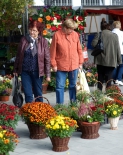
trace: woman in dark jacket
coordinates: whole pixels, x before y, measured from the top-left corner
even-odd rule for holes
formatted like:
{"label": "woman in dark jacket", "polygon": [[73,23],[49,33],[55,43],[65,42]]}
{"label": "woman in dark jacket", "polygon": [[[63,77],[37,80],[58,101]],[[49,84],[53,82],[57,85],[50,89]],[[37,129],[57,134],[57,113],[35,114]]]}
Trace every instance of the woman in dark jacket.
{"label": "woman in dark jacket", "polygon": [[[38,21],[31,21],[29,24],[29,35],[24,36],[21,40],[19,45],[17,54],[14,66],[14,75],[18,76],[20,73],[21,77],[23,90],[24,90],[25,100],[26,103],[34,101],[33,100],[33,93],[35,98],[39,96],[42,96],[42,85],[44,73],[46,76],[46,80],[49,81],[50,81],[50,56],[48,44],[47,40],[41,36],[42,30],[42,24]],[[42,101],[42,98],[39,98],[35,101]]]}
{"label": "woman in dark jacket", "polygon": [[[94,57],[94,62],[97,66],[98,77],[98,81],[100,81],[102,83],[109,81],[107,85],[107,87],[111,85],[111,83],[110,79],[112,79],[112,75],[114,68],[118,67],[116,66],[122,63],[121,58],[121,54],[120,50],[119,43],[117,35],[112,33],[109,28],[109,24],[104,24],[103,26],[102,24],[102,29],[103,29],[101,33],[101,39],[103,50],[103,52],[99,55]],[[102,86],[99,82],[98,84],[98,88],[101,90],[102,90]],[[97,44],[96,41],[98,42],[97,38],[95,42],[94,40],[93,43]]]}

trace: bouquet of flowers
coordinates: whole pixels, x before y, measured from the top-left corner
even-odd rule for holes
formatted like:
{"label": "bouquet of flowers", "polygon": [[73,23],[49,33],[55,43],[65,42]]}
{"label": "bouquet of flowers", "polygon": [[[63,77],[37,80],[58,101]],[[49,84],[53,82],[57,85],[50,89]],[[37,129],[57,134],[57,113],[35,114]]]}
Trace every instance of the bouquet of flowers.
{"label": "bouquet of flowers", "polygon": [[57,115],[59,116],[56,116],[50,119],[46,122],[46,127],[45,125],[46,131],[46,132],[50,138],[54,137],[58,137],[62,138],[66,137],[70,137],[77,127],[77,122],[71,118],[70,117],[66,117],[61,115]]}
{"label": "bouquet of flowers", "polygon": [[18,136],[17,135],[12,128],[4,126],[0,126],[0,154],[2,154],[9,155],[9,151],[12,151],[13,152],[18,142]]}

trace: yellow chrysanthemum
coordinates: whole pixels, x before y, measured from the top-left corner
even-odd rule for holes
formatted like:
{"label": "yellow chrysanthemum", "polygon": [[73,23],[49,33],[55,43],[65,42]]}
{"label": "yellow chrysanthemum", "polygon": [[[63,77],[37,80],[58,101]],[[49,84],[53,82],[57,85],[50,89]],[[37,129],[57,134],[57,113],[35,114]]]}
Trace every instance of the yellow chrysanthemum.
{"label": "yellow chrysanthemum", "polygon": [[116,115],[117,115],[117,111],[113,111],[113,114]]}

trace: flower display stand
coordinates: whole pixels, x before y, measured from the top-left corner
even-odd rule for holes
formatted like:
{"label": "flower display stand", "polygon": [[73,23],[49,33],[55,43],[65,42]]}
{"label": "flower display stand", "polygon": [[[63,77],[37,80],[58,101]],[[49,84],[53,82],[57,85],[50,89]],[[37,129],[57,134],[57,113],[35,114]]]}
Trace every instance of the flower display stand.
{"label": "flower display stand", "polygon": [[93,123],[79,121],[79,125],[82,133],[81,138],[88,139],[95,139],[99,137],[99,133],[98,133],[100,125],[100,123],[98,122],[91,122]]}
{"label": "flower display stand", "polygon": [[52,150],[56,152],[61,152],[66,151],[70,148],[68,148],[68,144],[70,137],[61,138],[59,137],[53,137],[51,138],[50,138],[53,146]]}
{"label": "flower display stand", "polygon": [[44,126],[40,126],[37,124],[29,123],[27,124],[30,134],[30,138],[33,139],[43,139],[47,137],[47,134],[45,132],[45,127]]}
{"label": "flower display stand", "polygon": [[9,96],[0,96],[0,101],[9,101]]}
{"label": "flower display stand", "polygon": [[120,116],[119,117],[113,118],[108,118],[110,126],[110,129],[114,130],[118,129],[118,124]]}

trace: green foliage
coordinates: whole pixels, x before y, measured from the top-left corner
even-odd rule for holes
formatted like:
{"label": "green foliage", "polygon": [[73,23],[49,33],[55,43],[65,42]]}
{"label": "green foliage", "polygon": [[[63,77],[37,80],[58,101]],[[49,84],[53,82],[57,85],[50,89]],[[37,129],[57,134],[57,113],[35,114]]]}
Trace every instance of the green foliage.
{"label": "green foliage", "polygon": [[28,5],[32,5],[33,4],[33,0],[13,0],[15,1],[11,0],[1,0],[0,3],[0,31],[1,31],[6,34],[11,30],[13,30],[17,29],[18,25],[22,25],[22,15],[25,11],[25,7],[28,3]]}

